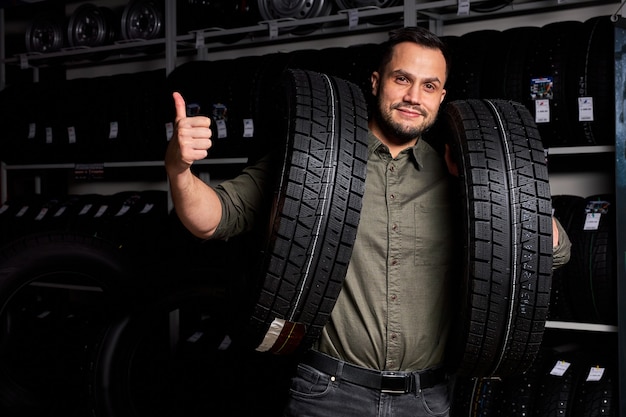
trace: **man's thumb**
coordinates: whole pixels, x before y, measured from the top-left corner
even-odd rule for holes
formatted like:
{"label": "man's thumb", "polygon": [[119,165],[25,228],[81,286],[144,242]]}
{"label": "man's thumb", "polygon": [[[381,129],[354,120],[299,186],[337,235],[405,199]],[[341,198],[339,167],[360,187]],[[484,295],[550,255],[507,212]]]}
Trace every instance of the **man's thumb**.
{"label": "man's thumb", "polygon": [[176,115],[175,121],[177,122],[187,116],[186,111],[186,104],[184,99],[180,93],[178,92],[174,92],[173,95],[174,102]]}

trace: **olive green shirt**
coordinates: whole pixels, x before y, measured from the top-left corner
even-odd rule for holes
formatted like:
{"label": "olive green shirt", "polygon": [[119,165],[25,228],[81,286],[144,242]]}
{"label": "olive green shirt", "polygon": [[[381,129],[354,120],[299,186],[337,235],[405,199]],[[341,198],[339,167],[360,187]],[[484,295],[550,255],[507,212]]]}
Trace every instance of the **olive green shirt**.
{"label": "olive green shirt", "polygon": [[[452,252],[455,240],[450,193],[451,181],[442,157],[425,141],[419,140],[415,146],[404,150],[394,159],[387,148],[370,132],[366,184],[358,231],[344,284],[330,317],[316,346],[322,352],[368,368],[395,370],[418,370],[441,364],[454,307],[450,303],[450,286],[455,264],[459,261]],[[214,237],[224,238],[248,229],[254,223],[255,211],[250,209],[267,198],[262,191],[267,185],[261,174],[268,166],[252,167],[235,179],[226,181],[215,189],[223,203],[223,218]],[[569,241],[561,227],[561,243],[555,250],[554,262],[556,266],[567,261],[569,254]]]}
{"label": "olive green shirt", "polygon": [[367,368],[394,370],[419,370],[442,363],[452,310],[449,301],[449,285],[452,273],[454,237],[450,193],[450,177],[442,158],[427,142],[420,140],[414,147],[403,150],[396,158],[392,158],[387,148],[370,133],[366,185],[360,221],[344,285],[317,347],[321,351]]}

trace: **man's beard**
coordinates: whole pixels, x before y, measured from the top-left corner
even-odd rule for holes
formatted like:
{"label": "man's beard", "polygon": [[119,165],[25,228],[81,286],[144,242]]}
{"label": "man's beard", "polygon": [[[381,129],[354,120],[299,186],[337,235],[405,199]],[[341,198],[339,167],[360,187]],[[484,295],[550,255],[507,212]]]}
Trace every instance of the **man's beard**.
{"label": "man's beard", "polygon": [[[390,109],[383,109],[379,96],[377,99],[376,111],[374,115],[378,122],[380,128],[384,133],[387,138],[397,144],[401,144],[408,143],[420,138],[434,123],[434,120],[427,120],[429,114],[424,110],[416,106],[412,106],[405,103],[394,104]],[[392,115],[393,110],[403,107],[409,107],[416,111],[420,112],[425,121],[423,124],[415,126],[408,126],[393,120]]]}

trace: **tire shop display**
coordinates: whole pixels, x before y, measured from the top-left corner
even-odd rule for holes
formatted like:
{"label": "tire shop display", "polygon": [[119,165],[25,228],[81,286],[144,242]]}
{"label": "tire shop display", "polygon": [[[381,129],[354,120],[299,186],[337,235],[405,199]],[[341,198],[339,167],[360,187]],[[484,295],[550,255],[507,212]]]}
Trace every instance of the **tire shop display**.
{"label": "tire shop display", "polygon": [[[281,400],[268,401],[273,392],[285,393],[294,358],[314,341],[329,315],[341,285],[356,228],[364,184],[369,76],[378,45],[369,44],[212,61],[194,61],[178,66],[167,78],[162,70],[73,80],[10,85],[0,92],[0,118],[2,160],[11,164],[84,163],[97,165],[103,162],[161,160],[167,141],[167,126],[172,117],[171,90],[183,91],[190,113],[211,116],[215,145],[209,158],[243,158],[252,164],[267,147],[284,150],[271,220],[259,250],[259,238],[218,244],[201,243],[179,230],[172,232],[162,193],[124,192],[113,195],[31,195],[9,183],[14,198],[0,206],[0,236],[5,247],[0,259],[1,320],[0,358],[20,358],[12,366],[0,368],[0,414],[40,417],[56,410],[70,417],[166,416],[182,409],[187,413],[279,414]],[[617,415],[617,369],[612,352],[597,355],[589,345],[577,352],[544,351],[545,345],[561,348],[562,340],[544,330],[546,319],[616,324],[617,318],[613,196],[550,196],[545,150],[554,147],[610,144],[613,133],[613,33],[609,15],[584,21],[478,32],[444,38],[452,50],[453,72],[436,132],[446,131],[461,173],[459,181],[464,237],[461,325],[452,345],[458,375],[453,404],[454,415],[573,416]],[[137,0],[118,12],[116,29],[105,29],[103,10],[90,6],[76,8],[68,20],[34,20],[26,39],[28,52],[49,53],[72,45],[92,48],[120,41],[157,39],[163,36],[163,10],[160,2]],[[357,7],[394,7],[398,2],[336,1],[297,3],[291,11],[271,1],[237,2],[177,1],[179,14],[195,16],[182,31],[233,28],[264,20],[307,19]],[[572,239],[572,261],[551,275],[551,207]],[[227,395],[241,381],[226,373],[233,368],[258,386],[249,399],[233,406]],[[317,23],[280,27],[281,34],[305,35],[321,28]],[[593,116],[581,117],[578,98],[593,97]],[[590,213],[601,213],[596,230],[585,230],[583,224]],[[106,291],[82,291],[82,280],[110,286]],[[32,367],[20,375],[17,368],[31,360],[39,365],[46,379]],[[550,118],[536,121],[538,104],[550,106]],[[572,364],[560,377],[550,374],[561,360]],[[78,390],[85,395],[76,405],[62,400]],[[603,369],[596,381],[587,379],[592,367]],[[379,16],[367,22],[384,25],[394,20]],[[245,35],[228,35],[223,43],[240,42]],[[279,97],[285,97],[286,108],[263,97]],[[222,170],[234,176],[242,163]],[[266,136],[275,126],[284,126],[280,134]],[[105,53],[88,54],[87,59],[107,58]],[[49,284],[58,279],[73,291]],[[43,184],[67,178],[51,175]],[[176,267],[179,260],[189,263],[182,271]],[[329,125],[339,141],[327,137]],[[472,7],[490,7],[490,1]]]}
{"label": "tire shop display", "polygon": [[54,13],[45,13],[37,16],[29,26],[25,36],[26,49],[30,52],[40,52],[42,53],[59,51],[65,44],[65,33],[64,16]]}
{"label": "tire shop display", "polygon": [[[331,13],[333,4],[330,0],[299,0],[287,2],[276,0],[257,0],[257,5],[260,16],[262,20],[270,21],[291,20],[303,20],[317,17],[326,16]],[[298,35],[305,35],[314,31],[323,25],[303,25],[282,27],[282,34],[283,33],[292,33]],[[277,27],[277,34],[281,32]],[[270,26],[270,31],[273,30]]]}
{"label": "tire shop display", "polygon": [[133,298],[129,285],[133,272],[127,260],[108,242],[94,237],[71,233],[52,232],[47,234],[33,235],[16,240],[4,247],[0,255],[0,314],[2,337],[0,344],[0,358],[2,365],[0,376],[0,405],[3,415],[35,416],[44,414],[73,415],[87,409],[88,393],[84,384],[85,356],[104,328],[119,310],[126,308],[128,300]]}
{"label": "tire shop display", "polygon": [[71,15],[67,25],[67,37],[69,45],[73,47],[85,46],[92,47],[103,46],[113,43],[119,36],[119,19],[114,13],[112,9],[87,3],[79,6]]}
{"label": "tire shop display", "polygon": [[457,378],[451,415],[468,416],[498,416],[523,417],[528,416],[547,417],[570,416],[578,417],[605,416],[618,417],[617,384],[617,359],[615,354],[596,347],[575,344],[571,346],[558,346],[552,349],[542,348],[529,370],[523,374],[509,378]]}
{"label": "tire shop display", "polygon": [[569,263],[555,273],[559,292],[555,293],[556,303],[553,309],[556,318],[594,323],[617,324],[617,287],[615,243],[616,235],[616,215],[613,195],[599,195],[586,197],[562,195],[554,196],[555,216],[561,220],[572,242],[572,257]]}

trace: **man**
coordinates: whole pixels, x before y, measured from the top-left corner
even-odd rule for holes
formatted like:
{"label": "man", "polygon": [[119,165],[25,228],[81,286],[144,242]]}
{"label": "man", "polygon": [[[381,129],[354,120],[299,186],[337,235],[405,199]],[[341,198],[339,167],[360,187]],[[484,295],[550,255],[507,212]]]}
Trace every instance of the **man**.
{"label": "man", "polygon": [[[285,416],[447,416],[449,408],[448,382],[443,367],[445,347],[453,308],[449,303],[449,285],[454,265],[452,208],[449,200],[451,180],[456,168],[447,158],[442,158],[421,136],[433,124],[446,93],[445,86],[449,67],[446,49],[439,38],[422,28],[403,28],[391,33],[378,68],[371,76],[372,93],[376,100],[369,123],[369,153],[365,191],[359,227],[345,281],[330,318],[315,346],[299,366],[292,383],[291,396],[285,411]],[[177,111],[176,131],[166,154],[166,165],[176,211],[187,228],[200,238],[222,238],[251,228],[256,211],[247,215],[238,215],[263,201],[264,178],[253,171],[212,190],[189,172],[193,161],[206,157],[210,145],[210,121],[205,118],[186,118],[183,98],[175,93],[174,98]],[[554,221],[555,264],[567,260],[568,241],[560,226]]]}

